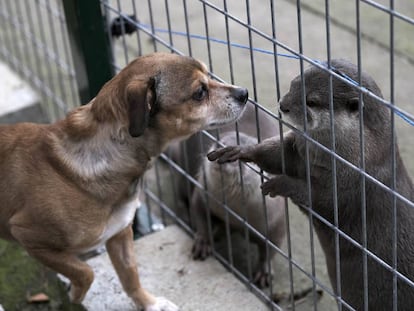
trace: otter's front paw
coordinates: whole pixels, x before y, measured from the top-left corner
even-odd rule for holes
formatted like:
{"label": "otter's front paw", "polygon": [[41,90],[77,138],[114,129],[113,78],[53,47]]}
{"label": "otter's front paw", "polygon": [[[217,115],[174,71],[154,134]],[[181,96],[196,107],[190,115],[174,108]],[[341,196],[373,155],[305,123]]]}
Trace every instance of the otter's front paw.
{"label": "otter's front paw", "polygon": [[261,186],[263,195],[268,195],[271,197],[281,196],[291,198],[294,203],[298,205],[302,205],[309,206],[308,200],[307,185],[303,180],[298,179],[285,175],[276,175],[276,176],[265,182]]}
{"label": "otter's front paw", "polygon": [[179,311],[179,308],[173,303],[167,299],[163,297],[156,297],[156,302],[153,304],[148,306],[143,310],[146,311]]}
{"label": "otter's front paw", "polygon": [[257,286],[262,289],[269,287],[272,279],[272,275],[264,269],[260,269],[254,273],[253,282]]}
{"label": "otter's front paw", "polygon": [[212,252],[210,243],[209,239],[200,235],[196,235],[193,247],[192,248],[192,255],[194,260],[205,260],[211,253]]}
{"label": "otter's front paw", "polygon": [[274,177],[267,181],[262,184],[261,187],[263,195],[268,195],[271,197],[275,197],[279,195],[282,196],[289,196],[286,187],[286,183],[284,182],[285,176],[283,175],[279,175],[275,177]]}
{"label": "otter's front paw", "polygon": [[228,162],[233,162],[237,160],[241,160],[247,162],[248,162],[252,161],[250,149],[252,149],[248,146],[230,146],[228,147],[220,148],[211,152],[207,154],[207,158],[211,161],[213,161],[217,160],[218,163],[221,164]]}

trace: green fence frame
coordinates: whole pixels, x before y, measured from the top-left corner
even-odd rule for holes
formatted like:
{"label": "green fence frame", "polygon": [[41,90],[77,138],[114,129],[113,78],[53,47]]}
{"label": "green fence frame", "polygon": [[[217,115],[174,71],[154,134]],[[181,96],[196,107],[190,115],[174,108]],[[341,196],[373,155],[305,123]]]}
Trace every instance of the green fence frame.
{"label": "green fence frame", "polygon": [[106,20],[102,10],[101,5],[99,0],[63,0],[63,4],[66,20],[73,60],[76,73],[80,99],[83,104],[88,103],[99,91],[104,84],[114,76],[113,61],[113,57],[106,25]]}

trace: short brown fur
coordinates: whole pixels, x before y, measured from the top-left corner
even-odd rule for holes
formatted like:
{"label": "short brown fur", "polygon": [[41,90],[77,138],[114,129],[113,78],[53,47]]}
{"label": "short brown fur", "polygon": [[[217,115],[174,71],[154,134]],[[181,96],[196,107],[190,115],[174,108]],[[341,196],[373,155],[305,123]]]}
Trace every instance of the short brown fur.
{"label": "short brown fur", "polygon": [[18,242],[35,258],[47,266],[67,277],[72,283],[70,295],[73,302],[81,303],[93,280],[93,272],[87,264],[79,260],[78,256],[100,245],[106,245],[110,257],[126,293],[131,297],[138,308],[142,306],[149,311],[172,311],[178,308],[166,299],[154,297],[140,286],[132,241],[131,223],[137,203],[137,180],[143,175],[150,163],[172,140],[185,138],[199,130],[235,121],[243,111],[248,90],[210,80],[203,64],[191,58],[171,54],[155,53],[135,60],[105,85],[91,102],[70,112],[65,119],[49,125],[40,125],[28,123],[0,126],[0,237]]}

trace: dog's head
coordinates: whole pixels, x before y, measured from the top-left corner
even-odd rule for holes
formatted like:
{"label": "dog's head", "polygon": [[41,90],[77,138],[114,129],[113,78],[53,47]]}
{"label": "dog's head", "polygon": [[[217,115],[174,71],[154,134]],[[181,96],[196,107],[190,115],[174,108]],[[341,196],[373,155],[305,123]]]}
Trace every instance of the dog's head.
{"label": "dog's head", "polygon": [[218,82],[211,79],[204,64],[190,57],[164,53],[155,53],[137,59],[132,62],[115,77],[105,85],[95,100],[97,119],[111,118],[123,122],[132,138],[141,136],[148,130],[153,130],[170,140],[188,136],[200,130],[218,127],[238,119],[243,111],[249,94],[246,89]]}

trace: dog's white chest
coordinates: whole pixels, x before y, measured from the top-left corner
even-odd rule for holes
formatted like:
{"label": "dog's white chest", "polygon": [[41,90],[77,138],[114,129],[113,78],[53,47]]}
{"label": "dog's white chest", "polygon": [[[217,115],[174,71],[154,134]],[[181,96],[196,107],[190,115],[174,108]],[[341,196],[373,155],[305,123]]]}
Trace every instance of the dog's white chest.
{"label": "dog's white chest", "polygon": [[105,227],[99,237],[94,244],[86,249],[83,249],[81,253],[85,253],[99,248],[103,247],[108,240],[131,224],[136,211],[140,203],[139,202],[138,198],[134,196],[134,198],[125,204],[119,207],[111,214],[109,219]]}
{"label": "dog's white chest", "polygon": [[101,240],[105,242],[116,234],[123,230],[129,225],[130,225],[132,221],[139,204],[139,200],[135,197],[134,199],[125,204],[114,211],[111,215],[104,231],[101,236]]}

